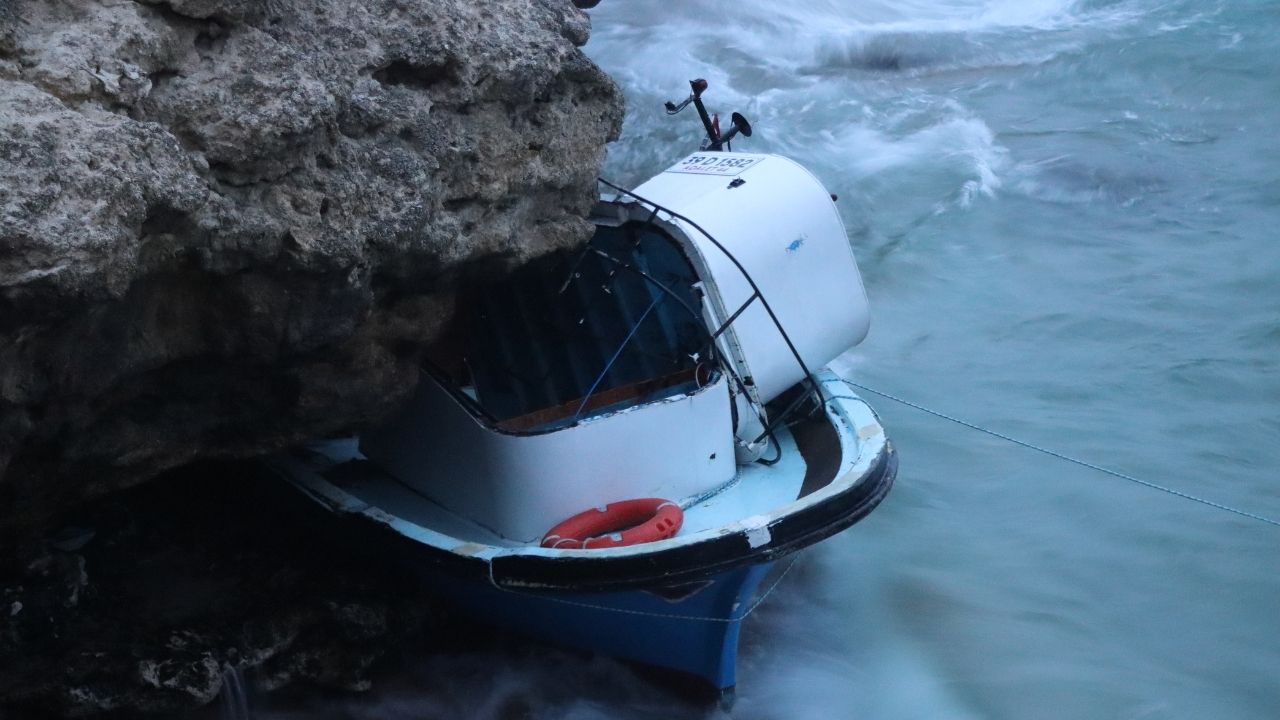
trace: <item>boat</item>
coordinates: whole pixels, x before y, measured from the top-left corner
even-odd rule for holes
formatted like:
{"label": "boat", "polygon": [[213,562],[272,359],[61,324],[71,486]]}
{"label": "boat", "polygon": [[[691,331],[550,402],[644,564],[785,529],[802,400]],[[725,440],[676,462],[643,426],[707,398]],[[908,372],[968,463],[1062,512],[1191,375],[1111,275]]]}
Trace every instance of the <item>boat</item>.
{"label": "boat", "polygon": [[455,319],[427,353],[414,397],[388,421],[356,438],[330,439],[270,458],[271,467],[314,501],[370,530],[447,600],[483,621],[549,642],[686,673],[731,697],[741,625],[797,552],[855,524],[884,500],[897,472],[897,456],[873,409],[826,365],[863,339],[870,324],[866,294],[835,201],[814,175],[786,157],[732,151],[731,141],[753,131],[737,112],[725,134],[701,102],[706,81],[694,80],[687,100],[666,107],[672,115],[694,103],[707,134],[702,147],[633,190],[603,180],[591,241],[507,272],[480,275],[463,283]]}

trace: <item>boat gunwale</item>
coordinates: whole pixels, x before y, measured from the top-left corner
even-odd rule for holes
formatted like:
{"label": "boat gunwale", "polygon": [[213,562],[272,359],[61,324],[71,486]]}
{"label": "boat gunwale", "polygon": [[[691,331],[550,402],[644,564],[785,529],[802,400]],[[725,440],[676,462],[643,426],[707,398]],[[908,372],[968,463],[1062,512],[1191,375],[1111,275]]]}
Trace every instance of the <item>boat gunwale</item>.
{"label": "boat gunwale", "polygon": [[314,500],[334,512],[353,515],[387,529],[427,551],[439,562],[471,575],[481,571],[494,586],[515,590],[621,590],[701,579],[736,566],[768,562],[806,547],[851,526],[875,508],[888,493],[897,472],[897,456],[873,410],[838,376],[826,369],[816,374],[825,399],[824,409],[841,442],[841,468],[819,489],[771,511],[684,536],[636,546],[594,550],[549,549],[536,546],[503,547],[462,540],[409,521],[366,502],[331,483],[313,466],[289,454],[273,456],[267,463]]}

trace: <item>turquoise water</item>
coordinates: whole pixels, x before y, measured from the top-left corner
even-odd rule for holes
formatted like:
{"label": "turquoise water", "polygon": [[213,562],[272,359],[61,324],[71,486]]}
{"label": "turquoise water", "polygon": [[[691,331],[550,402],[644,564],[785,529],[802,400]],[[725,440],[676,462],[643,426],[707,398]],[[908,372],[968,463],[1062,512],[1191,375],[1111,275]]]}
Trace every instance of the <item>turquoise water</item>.
{"label": "turquoise water", "polygon": [[[816,2],[661,3],[632,1],[601,4],[589,53],[622,84],[630,104],[624,138],[611,152],[606,173],[630,183],[666,166],[670,146],[693,147],[699,131],[690,117],[665,118],[660,100],[678,97],[689,77],[706,76],[714,106],[747,114],[757,133],[738,149],[784,153],[811,167],[838,196],[873,306],[869,340],[842,358],[841,370],[859,382],[1137,476],[1273,516],[1280,516],[1280,145],[1280,3],[855,0]],[[748,628],[736,718],[1270,718],[1280,714],[1280,531],[1050,459],[872,397],[901,452],[902,472],[890,501],[863,523],[808,554],[800,575],[781,587]],[[597,715],[548,712],[547,717],[625,716],[602,709]]]}
{"label": "turquoise water", "polygon": [[[623,138],[611,150],[605,176],[636,184],[695,147],[700,133],[692,113],[666,118],[661,101],[682,98],[692,77],[707,77],[712,109],[745,113],[757,132],[736,149],[787,154],[812,168],[836,194],[873,303],[872,335],[838,362],[841,371],[862,383],[1133,475],[1274,517],[1280,515],[1280,269],[1280,2],[853,0],[701,2],[606,0],[595,11],[589,54],[619,81],[630,103]],[[1280,717],[1280,531],[1051,459],[872,397],[901,453],[901,475],[891,498],[865,522],[809,552],[745,628],[736,718],[1196,718]],[[640,718],[701,716],[612,661],[520,648],[423,659],[402,681],[340,711],[350,717]]]}

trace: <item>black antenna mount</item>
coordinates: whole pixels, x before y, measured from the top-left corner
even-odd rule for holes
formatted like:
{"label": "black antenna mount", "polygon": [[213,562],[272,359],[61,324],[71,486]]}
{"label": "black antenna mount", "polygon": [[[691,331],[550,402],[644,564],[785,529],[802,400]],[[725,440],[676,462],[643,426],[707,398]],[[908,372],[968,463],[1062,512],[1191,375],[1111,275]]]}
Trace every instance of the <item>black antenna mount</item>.
{"label": "black antenna mount", "polygon": [[668,115],[675,115],[692,103],[695,107],[707,135],[701,149],[713,151],[731,150],[730,141],[736,136],[751,137],[752,133],[751,125],[743,116],[736,112],[732,113],[731,118],[732,127],[722,135],[720,131],[718,115],[709,115],[702,101],[702,94],[708,87],[707,81],[701,77],[690,81],[691,94],[679,104],[669,101],[664,104]]}

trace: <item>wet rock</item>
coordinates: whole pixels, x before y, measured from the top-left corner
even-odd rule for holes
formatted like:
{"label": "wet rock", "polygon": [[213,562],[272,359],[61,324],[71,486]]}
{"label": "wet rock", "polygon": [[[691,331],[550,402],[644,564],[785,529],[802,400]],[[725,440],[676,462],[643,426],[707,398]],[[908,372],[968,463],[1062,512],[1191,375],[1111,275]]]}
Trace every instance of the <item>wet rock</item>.
{"label": "wet rock", "polygon": [[583,237],[603,146],[619,129],[622,102],[614,84],[580,52],[590,21],[567,0],[370,0],[213,0],[13,0],[0,4],[0,276],[0,531],[27,526],[74,502],[127,486],[195,458],[246,456],[358,426],[388,412],[416,383],[418,358],[452,310],[451,285],[464,273],[516,262]]}
{"label": "wet rock", "polygon": [[366,691],[374,668],[407,647],[428,642],[437,614],[425,591],[406,570],[383,561],[385,547],[346,533],[338,520],[251,465],[215,463],[173,472],[158,482],[80,508],[74,521],[96,527],[95,537],[78,552],[64,552],[46,542],[44,554],[18,571],[0,576],[0,666],[0,717],[83,717],[115,713],[119,717],[187,711],[217,699],[234,668],[260,693],[302,682],[345,691]]}

